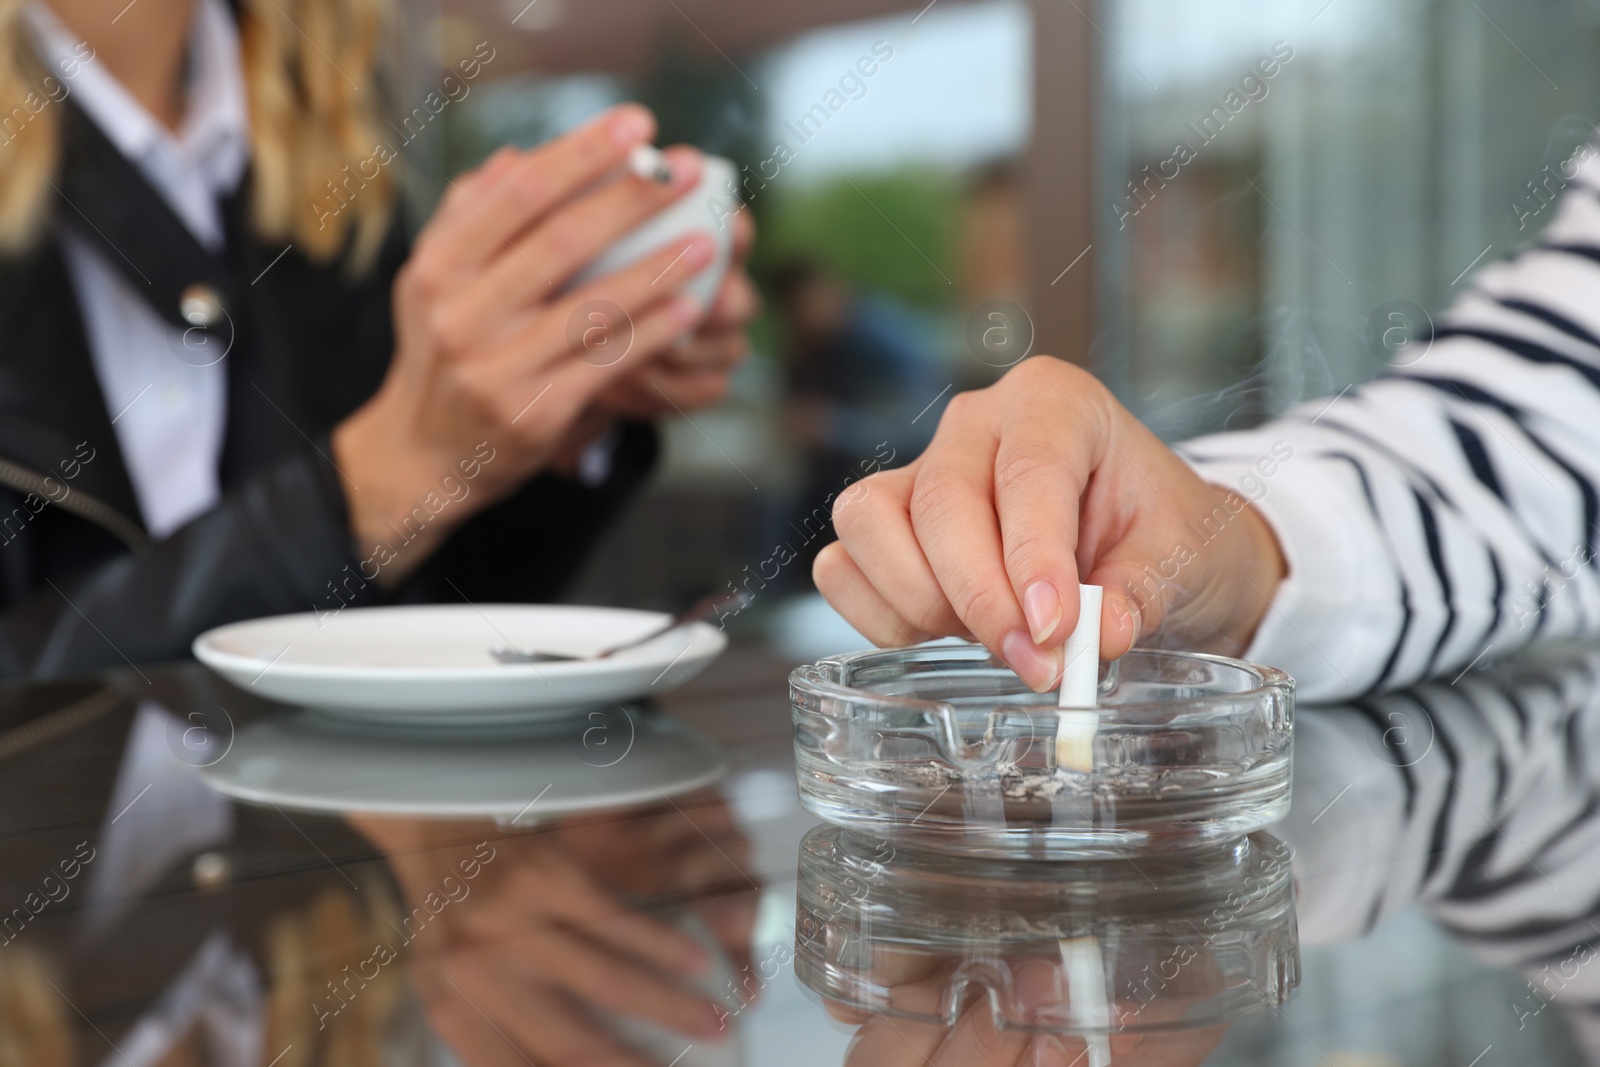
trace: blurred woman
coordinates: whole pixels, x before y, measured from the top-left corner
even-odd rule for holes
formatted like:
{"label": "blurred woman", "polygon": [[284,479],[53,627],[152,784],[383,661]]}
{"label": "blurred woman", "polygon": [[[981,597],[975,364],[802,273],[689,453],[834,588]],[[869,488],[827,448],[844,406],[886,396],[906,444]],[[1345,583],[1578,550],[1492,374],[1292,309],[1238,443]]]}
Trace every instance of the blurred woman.
{"label": "blurred woman", "polygon": [[[0,674],[51,675],[181,656],[202,629],[246,617],[394,601],[549,599],[652,465],[654,415],[711,403],[724,391],[756,299],[746,277],[734,271],[706,309],[678,291],[712,259],[711,234],[695,233],[626,269],[569,290],[566,282],[610,242],[695,185],[701,161],[692,149],[669,150],[669,180],[636,179],[621,164],[655,133],[651,114],[628,104],[530,152],[505,149],[451,185],[430,222],[411,241],[398,209],[406,146],[416,131],[381,121],[379,64],[385,9],[374,0],[57,0],[29,5],[0,0],[0,578]],[[487,42],[442,79],[442,91],[478,76],[494,54]],[[611,346],[605,359],[583,358],[595,328]]]}

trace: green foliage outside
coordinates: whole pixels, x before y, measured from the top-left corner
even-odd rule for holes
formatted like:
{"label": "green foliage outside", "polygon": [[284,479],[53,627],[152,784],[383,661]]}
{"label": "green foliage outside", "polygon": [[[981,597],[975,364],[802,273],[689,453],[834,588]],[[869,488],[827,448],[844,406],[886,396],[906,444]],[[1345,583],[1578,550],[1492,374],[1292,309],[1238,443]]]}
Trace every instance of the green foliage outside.
{"label": "green foliage outside", "polygon": [[910,169],[893,172],[834,178],[793,191],[782,188],[783,174],[757,193],[757,202],[768,198],[754,263],[758,275],[790,258],[806,257],[827,265],[858,286],[893,295],[913,305],[934,310],[955,302],[962,187],[955,175]]}

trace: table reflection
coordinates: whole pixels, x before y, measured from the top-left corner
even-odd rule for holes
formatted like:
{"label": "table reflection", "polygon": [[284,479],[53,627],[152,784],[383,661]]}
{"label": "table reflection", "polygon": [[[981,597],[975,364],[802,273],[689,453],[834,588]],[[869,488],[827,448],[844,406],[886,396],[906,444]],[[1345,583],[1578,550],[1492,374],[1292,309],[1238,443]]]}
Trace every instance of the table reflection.
{"label": "table reflection", "polygon": [[861,1027],[847,1064],[873,1064],[1177,1064],[1202,1062],[1227,1023],[1284,1002],[1298,981],[1299,967],[1288,848],[1266,834],[1227,845],[1137,858],[1053,862],[973,860],[906,849],[827,826],[810,832],[801,844],[796,929],[796,976],[824,999],[832,1015]]}
{"label": "table reflection", "polygon": [[[837,1017],[859,1028],[848,1064],[1204,1063],[1232,1024],[1252,1013],[1271,1013],[1296,984],[1296,929],[1309,946],[1361,938],[1389,916],[1418,905],[1487,963],[1523,973],[1526,993],[1508,1005],[1508,1028],[1520,1030],[1546,1011],[1565,1010],[1590,1063],[1600,1063],[1600,978],[1591,964],[1600,953],[1600,849],[1600,653],[1585,647],[1552,647],[1465,677],[1336,706],[1304,708],[1296,725],[1295,795],[1292,813],[1267,836],[1217,852],[1127,856],[1103,863],[995,863],[937,855],[828,828],[811,832],[800,850],[796,972]],[[1207,894],[1224,889],[1230,906],[1211,908]],[[1265,856],[1267,876],[1242,876]],[[1208,922],[1221,922],[1219,937],[1204,931]]]}
{"label": "table reflection", "polygon": [[[247,803],[328,814],[374,812],[425,817],[493,819],[507,825],[535,824],[560,814],[622,809],[675,796],[716,782],[728,769],[723,747],[699,731],[639,704],[601,706],[569,719],[520,725],[454,728],[361,724],[306,710],[274,714],[236,729],[225,752],[211,756],[212,744],[196,745],[191,725],[189,742],[169,729],[169,747],[199,752],[194,762],[210,789]],[[207,739],[220,730],[207,727]]]}
{"label": "table reflection", "polygon": [[[747,969],[758,892],[739,871],[746,846],[720,797],[705,794],[678,802],[689,807],[658,806],[629,813],[569,817],[532,834],[496,835],[480,824],[353,815],[350,823],[383,850],[401,890],[400,916],[388,916],[386,943],[407,951],[408,979],[430,1025],[466,1065],[509,1063],[508,1052],[540,1064],[636,1063],[731,1064],[742,1062],[730,1013],[743,1004],[734,975]],[[334,981],[318,1007],[336,1016],[361,1002],[345,981]]]}
{"label": "table reflection", "polygon": [[1514,966],[1600,938],[1592,922],[1600,876],[1600,806],[1600,652],[1580,647],[1548,649],[1521,657],[1490,671],[1338,706],[1304,709],[1296,725],[1296,790],[1292,814],[1273,830],[1295,849],[1302,932],[1313,943],[1356,937],[1404,907],[1417,902],[1498,965]]}
{"label": "table reflection", "polygon": [[[1268,835],[1210,850],[1069,864],[980,862],[816,828],[795,803],[780,662],[729,655],[741,686],[605,721],[577,721],[548,738],[345,733],[187,670],[0,691],[0,1067],[287,1067],[628,1064],[634,1067],[813,1064],[1293,1064],[1376,1046],[1403,1063],[1467,1064],[1490,1043],[1519,1062],[1600,1064],[1600,932],[1600,649],[1552,648],[1447,682],[1298,714],[1293,810]],[[1493,967],[1521,972],[1521,986],[1466,981],[1425,959],[1405,986],[1459,1023],[1416,1025],[1417,1008],[1381,1000],[1406,950],[1369,931],[1406,909],[1419,909]],[[1285,1001],[1299,976],[1317,1010]],[[1337,942],[1341,971],[1308,949]],[[1555,1019],[1566,1019],[1582,1052],[1568,1052]],[[799,841],[798,902],[787,890]],[[760,924],[756,896],[773,886]],[[735,777],[708,786],[727,761]]]}
{"label": "table reflection", "polygon": [[[726,770],[725,752],[703,733],[644,708],[627,707],[557,725],[507,731],[365,731],[249,700],[194,672],[164,672],[135,698],[79,687],[46,718],[3,736],[12,746],[0,787],[8,845],[0,886],[13,910],[0,915],[0,1066],[49,1067],[108,1063],[131,1067],[359,1067],[381,1064],[618,1063],[716,1067],[743,1062],[735,975],[747,967],[759,884],[746,873],[748,844],[712,783]],[[47,747],[50,761],[14,758]]]}

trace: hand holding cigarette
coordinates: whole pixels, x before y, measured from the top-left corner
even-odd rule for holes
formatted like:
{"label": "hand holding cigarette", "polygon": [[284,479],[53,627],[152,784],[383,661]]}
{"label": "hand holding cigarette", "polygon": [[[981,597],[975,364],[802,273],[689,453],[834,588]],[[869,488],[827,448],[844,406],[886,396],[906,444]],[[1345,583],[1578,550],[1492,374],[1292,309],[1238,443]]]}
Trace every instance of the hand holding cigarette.
{"label": "hand holding cigarette", "polygon": [[[1021,363],[993,386],[953,397],[926,452],[906,466],[867,478],[835,503],[833,515],[840,540],[820,553],[813,571],[818,588],[851,624],[879,645],[905,645],[945,635],[973,636],[1002,658],[1037,692],[1061,685],[1064,646],[1078,621],[1080,582],[1103,587],[1098,656],[1117,659],[1147,634],[1193,649],[1239,654],[1247,646],[1287,568],[1268,524],[1238,495],[1206,482],[1138,421],[1089,372],[1054,358],[1038,357]],[[1219,511],[1227,518],[1203,544],[1190,529]]]}

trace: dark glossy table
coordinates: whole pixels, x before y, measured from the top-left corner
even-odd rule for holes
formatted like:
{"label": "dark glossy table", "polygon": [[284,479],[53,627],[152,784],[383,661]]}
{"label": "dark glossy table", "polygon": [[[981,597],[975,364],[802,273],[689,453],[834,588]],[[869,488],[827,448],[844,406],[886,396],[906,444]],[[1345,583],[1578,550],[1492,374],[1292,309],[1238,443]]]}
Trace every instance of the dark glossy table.
{"label": "dark glossy table", "polygon": [[[1415,691],[1298,713],[1294,813],[1270,833],[1292,848],[1292,912],[1204,902],[1217,857],[1154,862],[1073,889],[1071,923],[1026,897],[1030,881],[884,847],[861,874],[828,866],[829,842],[797,800],[782,658],[739,643],[699,679],[630,717],[589,720],[540,740],[494,735],[463,741],[420,734],[386,742],[461,759],[466,744],[503,757],[481,780],[442,782],[414,761],[387,775],[345,735],[323,769],[327,795],[417,800],[505,789],[529,802],[509,820],[415,810],[312,812],[278,789],[232,801],[206,784],[229,767],[266,783],[283,769],[262,739],[296,719],[190,665],[0,690],[0,1065],[537,1065],[1096,1064],[1229,1064],[1482,1067],[1600,1062],[1600,697],[1600,650],[1560,647]],[[1056,941],[1094,934],[1113,1033],[1106,1043],[995,1032],[994,996],[1064,1004],[1083,980]],[[716,741],[727,764],[717,783],[684,791],[652,781],[646,735],[668,719]],[[893,1015],[832,1004],[802,986],[825,971],[894,1007]],[[522,781],[503,781],[506,752],[544,745]],[[797,861],[804,837],[809,850],[797,947]],[[652,789],[617,808],[617,783]],[[989,990],[998,973],[1019,990]],[[915,1018],[948,1010],[945,1025]]]}

